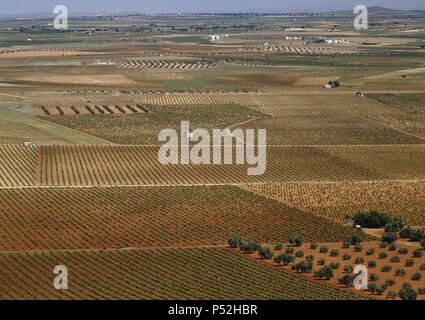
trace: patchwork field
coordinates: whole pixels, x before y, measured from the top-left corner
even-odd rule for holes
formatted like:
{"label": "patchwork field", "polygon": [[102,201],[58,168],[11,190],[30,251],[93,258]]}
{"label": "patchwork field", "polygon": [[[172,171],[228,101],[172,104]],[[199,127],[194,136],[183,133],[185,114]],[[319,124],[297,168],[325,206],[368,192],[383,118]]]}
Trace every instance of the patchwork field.
{"label": "patchwork field", "polygon": [[[54,30],[50,16],[30,15],[24,19],[6,15],[0,16],[0,262],[0,299],[278,299],[319,300],[398,299],[403,297],[402,282],[410,282],[417,299],[423,299],[423,244],[425,220],[425,132],[424,11],[389,10],[373,6],[369,11],[370,30],[353,30],[353,12],[265,14],[115,14],[84,16],[72,13],[67,31]],[[204,128],[204,133],[227,129],[266,129],[267,141],[254,148],[254,156],[264,160],[265,174],[250,177],[248,170],[258,164],[236,164],[235,147],[232,155],[220,155],[223,164],[161,164],[158,158],[162,143],[158,134],[165,129],[174,129],[180,138],[191,137],[190,147],[197,145],[191,131]],[[378,229],[354,227],[353,215],[374,210],[399,219],[415,229],[403,229],[396,223],[387,225],[386,240],[396,237],[397,252],[378,246],[385,231],[382,224]],[[274,248],[275,243],[304,242],[295,260],[285,266],[263,257],[230,249],[235,236],[239,246],[258,253],[266,245],[276,256],[294,248]],[[338,277],[352,276],[350,265],[364,264],[379,277],[366,293],[338,283]],[[324,258],[335,274],[329,281],[300,271],[299,262],[310,259],[313,254],[313,271],[320,267],[319,258]],[[55,290],[52,285],[54,266],[64,264],[69,270],[69,290]],[[363,249],[342,248],[343,240],[360,241],[355,235],[361,236]],[[333,253],[309,248],[309,241],[328,246]],[[248,154],[251,141],[231,140]],[[213,145],[202,150],[208,160],[214,159]],[[390,279],[383,295],[376,293]],[[190,130],[182,128],[182,120],[190,123]]]}

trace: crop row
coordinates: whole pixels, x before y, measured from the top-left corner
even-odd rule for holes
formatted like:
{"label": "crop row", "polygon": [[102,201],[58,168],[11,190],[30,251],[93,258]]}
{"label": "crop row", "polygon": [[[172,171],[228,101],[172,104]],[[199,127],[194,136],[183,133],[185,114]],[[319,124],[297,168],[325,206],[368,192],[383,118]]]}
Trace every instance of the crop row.
{"label": "crop row", "polygon": [[0,187],[30,186],[36,184],[38,149],[37,147],[27,148],[20,144],[11,144],[9,145],[0,145]]}
{"label": "crop row", "polygon": [[255,185],[249,186],[249,189],[262,195],[267,196],[280,201],[284,203],[301,209],[344,222],[353,217],[354,214],[361,212],[368,212],[373,210],[386,213],[395,218],[402,218],[407,224],[417,226],[425,226],[425,216],[423,213],[425,210],[425,183],[421,182],[394,182],[392,183],[346,183],[324,184],[277,184]]}
{"label": "crop row", "polygon": [[[0,254],[0,299],[175,299],[285,299],[306,299],[319,300],[362,299],[359,295],[347,292],[294,275],[276,270],[266,265],[243,257],[224,248],[202,248],[194,249],[123,250],[70,252],[55,252],[31,254],[20,253],[14,254]],[[52,285],[54,267],[60,264],[67,266],[69,274],[69,289],[60,291],[54,289]]]}
{"label": "crop row", "polygon": [[289,207],[277,201],[231,186],[199,186],[195,187],[138,187],[92,188],[49,188],[9,189],[0,190],[0,251],[16,250],[93,249],[109,248],[208,245],[223,245],[228,237],[236,233],[246,238],[257,239],[267,242],[273,242],[285,239],[292,233],[300,234],[309,240],[320,241],[342,241],[351,233],[351,229],[338,225],[330,225],[328,220]]}

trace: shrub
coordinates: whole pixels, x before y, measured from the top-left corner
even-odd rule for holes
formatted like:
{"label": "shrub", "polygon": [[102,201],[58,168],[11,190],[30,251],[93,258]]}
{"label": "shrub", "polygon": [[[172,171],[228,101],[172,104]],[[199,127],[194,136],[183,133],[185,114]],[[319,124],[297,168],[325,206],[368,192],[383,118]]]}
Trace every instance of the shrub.
{"label": "shrub", "polygon": [[425,287],[421,287],[423,288],[418,288],[418,294],[423,295],[425,295]]}
{"label": "shrub", "polygon": [[311,273],[313,268],[313,267],[312,263],[306,261],[302,261],[298,263],[293,265],[292,268],[292,269],[298,271],[296,272],[307,273]]}
{"label": "shrub", "polygon": [[389,256],[388,255],[387,253],[383,251],[384,252],[380,252],[379,257],[381,259],[385,259]]}
{"label": "shrub", "polygon": [[275,250],[278,251],[282,250],[284,246],[283,243],[279,243],[275,245]]}
{"label": "shrub", "polygon": [[381,272],[388,272],[392,270],[392,266],[390,265],[385,265],[381,268]]}
{"label": "shrub", "polygon": [[228,239],[228,243],[231,248],[238,248],[240,244],[240,239],[236,237],[231,237]]}
{"label": "shrub", "polygon": [[354,248],[355,252],[361,252],[363,248],[362,247],[360,244],[356,244]]}
{"label": "shrub", "polygon": [[277,264],[282,264],[286,266],[295,261],[295,257],[291,255],[283,253],[276,257],[275,256],[274,262]]}
{"label": "shrub", "polygon": [[376,268],[377,266],[377,262],[374,260],[372,260],[368,262],[368,267],[371,268]]}
{"label": "shrub", "polygon": [[404,283],[402,288],[400,290],[398,296],[403,300],[416,300],[417,298],[417,292],[413,289],[411,285],[407,283]]}
{"label": "shrub", "polygon": [[395,276],[404,276],[406,273],[406,271],[402,268],[398,268],[395,273]]}
{"label": "shrub", "polygon": [[346,265],[343,267],[343,271],[346,273],[353,273],[354,269],[355,268],[351,265]]}
{"label": "shrub", "polygon": [[291,247],[287,247],[289,248],[286,248],[285,253],[288,254],[293,254],[295,250]]}
{"label": "shrub", "polygon": [[369,281],[374,282],[378,281],[379,279],[378,275],[375,274],[375,273],[371,273],[373,274],[370,274],[369,279]]}
{"label": "shrub", "polygon": [[323,245],[322,245],[319,250],[320,253],[327,253],[328,251],[328,247],[327,247]]}
{"label": "shrub", "polygon": [[333,263],[330,263],[329,267],[334,270],[336,270],[340,268],[340,263],[335,262],[331,262]]}
{"label": "shrub", "polygon": [[305,256],[307,257],[305,258],[307,262],[309,262],[313,263],[314,259],[314,256],[312,255],[307,255],[309,256]]}
{"label": "shrub", "polygon": [[401,247],[398,251],[399,254],[407,254],[408,253],[408,249],[403,247],[402,249]]}
{"label": "shrub", "polygon": [[392,279],[387,279],[385,282],[385,283],[387,286],[391,286],[395,285],[395,281]]}
{"label": "shrub", "polygon": [[413,266],[415,261],[412,259],[407,259],[405,263],[405,267],[409,267]]}
{"label": "shrub", "polygon": [[356,214],[353,218],[355,224],[360,225],[364,228],[381,228],[388,224],[391,220],[389,216],[375,211],[372,211],[368,213],[360,213]]}
{"label": "shrub", "polygon": [[289,242],[291,245],[299,247],[300,246],[304,243],[304,240],[302,236],[298,235],[292,235],[291,237],[290,235]]}
{"label": "shrub", "polygon": [[404,224],[402,220],[398,219],[388,223],[385,227],[385,232],[399,232],[404,228]]}
{"label": "shrub", "polygon": [[274,254],[273,253],[270,248],[266,247],[260,247],[258,250],[259,256],[263,259],[272,259]]}
{"label": "shrub", "polygon": [[399,263],[400,261],[400,257],[398,256],[393,256],[392,258],[391,256],[390,262],[393,263]]}
{"label": "shrub", "polygon": [[314,272],[314,277],[322,279],[323,278],[327,279],[325,280],[329,280],[334,277],[332,269],[329,267],[325,266],[319,269]]}
{"label": "shrub", "polygon": [[242,240],[239,245],[241,251],[245,253],[250,254],[254,252],[256,248],[256,244],[255,243],[249,242]]}
{"label": "shrub", "polygon": [[360,256],[361,257],[356,257],[355,262],[355,264],[363,264],[365,262],[364,258]]}
{"label": "shrub", "polygon": [[304,256],[304,252],[302,250],[298,250],[295,254],[295,256],[299,258]]}
{"label": "shrub", "polygon": [[399,235],[404,238],[410,238],[414,231],[411,227],[407,227],[403,228],[400,232]]}
{"label": "shrub", "polygon": [[320,258],[318,261],[318,264],[321,265],[325,265],[326,261],[324,258]]}
{"label": "shrub", "polygon": [[375,253],[375,249],[371,248],[370,248],[366,251],[366,255],[370,255],[369,256],[374,254]]}
{"label": "shrub", "polygon": [[420,267],[421,272],[422,271],[425,271],[425,263],[423,263]]}
{"label": "shrub", "polygon": [[422,277],[422,276],[419,272],[415,272],[412,276],[411,279],[414,281],[419,281]]}
{"label": "shrub", "polygon": [[425,240],[424,238],[421,242],[421,246],[423,250],[424,249],[425,251]]}
{"label": "shrub", "polygon": [[393,232],[386,232],[386,233],[382,235],[382,242],[386,242],[390,244],[395,243],[393,242],[397,241],[398,237],[397,233]]}
{"label": "shrub", "polygon": [[393,291],[388,291],[387,294],[387,298],[393,300],[397,298],[397,293]]}
{"label": "shrub", "polygon": [[347,287],[347,288],[353,286],[353,282],[354,282],[355,275],[348,274],[346,274],[341,277],[341,278],[338,279],[338,283]]}
{"label": "shrub", "polygon": [[343,261],[344,260],[350,260],[352,256],[350,254],[346,253],[342,256]]}
{"label": "shrub", "polygon": [[384,242],[381,242],[380,244],[380,248],[382,248],[383,249],[388,247],[388,243]]}
{"label": "shrub", "polygon": [[419,258],[423,257],[424,253],[422,252],[424,251],[418,250],[417,249],[413,251],[413,255],[415,258]]}
{"label": "shrub", "polygon": [[337,249],[332,249],[330,252],[330,256],[333,257],[337,257],[339,254],[339,250]]}
{"label": "shrub", "polygon": [[319,245],[315,242],[311,242],[313,243],[310,243],[310,249],[312,250],[316,250],[318,246]]}
{"label": "shrub", "polygon": [[351,235],[347,238],[345,242],[346,242],[352,245],[360,244],[362,242],[362,238],[358,234],[355,234]]}
{"label": "shrub", "polygon": [[346,249],[350,248],[350,244],[351,246],[350,242],[346,241],[344,242],[343,242],[342,246],[345,250]]}
{"label": "shrub", "polygon": [[412,230],[412,231],[409,238],[413,241],[420,242],[425,239],[425,231],[419,230]]}
{"label": "shrub", "polygon": [[389,251],[396,251],[397,247],[396,244],[393,243],[389,245],[388,250]]}

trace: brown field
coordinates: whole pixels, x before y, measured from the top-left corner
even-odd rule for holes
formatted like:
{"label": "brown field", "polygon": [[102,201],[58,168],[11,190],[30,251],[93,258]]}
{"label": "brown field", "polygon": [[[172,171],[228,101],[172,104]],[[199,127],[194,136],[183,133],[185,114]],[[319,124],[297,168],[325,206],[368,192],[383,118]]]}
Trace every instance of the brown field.
{"label": "brown field", "polygon": [[259,194],[272,198],[299,209],[346,223],[357,213],[373,211],[383,212],[388,214],[395,218],[400,218],[408,224],[415,226],[425,226],[425,215],[423,215],[425,208],[425,182],[397,182],[387,183],[337,183],[315,184],[311,183],[299,184],[275,184],[253,185],[245,187]]}
{"label": "brown field", "polygon": [[[258,262],[247,259],[224,248],[162,249],[98,250],[88,250],[65,252],[50,251],[35,253],[0,253],[0,269],[5,271],[0,274],[1,291],[0,298],[9,300],[20,299],[28,300],[33,299],[87,299],[91,300],[104,299],[163,299],[167,300],[176,299],[232,299],[236,300],[259,299],[278,299],[291,300],[295,299],[320,300],[360,300],[365,298],[355,293],[347,292],[295,275],[277,270]],[[54,266],[65,263],[72,272],[72,281],[74,285],[67,290],[59,291],[52,286],[50,276]]]}
{"label": "brown field", "polygon": [[425,143],[425,139],[409,135],[388,127],[382,125],[378,122],[352,116],[322,116],[315,117],[311,116],[303,117],[291,117],[264,119],[260,119],[249,122],[240,127],[244,129],[256,129],[267,128],[267,145],[371,145],[412,144],[421,144]]}
{"label": "brown field", "polygon": [[35,75],[22,76],[16,77],[17,80],[22,81],[32,82],[51,83],[55,83],[85,85],[102,85],[115,86],[134,85],[138,83],[129,79],[123,75],[119,74],[100,74],[78,75],[53,75],[33,74]]}
{"label": "brown field", "polygon": [[230,186],[199,186],[195,187],[133,187],[111,188],[36,188],[3,190],[0,194],[0,228],[2,236],[0,240],[0,251],[57,250],[81,249],[124,248],[199,246],[204,245],[225,245],[228,237],[233,235],[270,242],[289,237],[293,233],[299,234],[311,241],[333,242],[343,240],[353,232],[352,228],[329,224],[328,220],[316,217],[273,200]]}
{"label": "brown field", "polygon": [[[360,212],[379,211],[422,231],[425,225],[425,124],[424,11],[389,10],[373,6],[369,12],[371,22],[367,31],[354,30],[352,12],[271,14],[112,14],[80,16],[73,12],[68,31],[55,31],[49,18],[29,14],[28,19],[0,15],[0,237],[0,300],[17,299],[142,299],[266,299],[331,300],[386,299],[389,290],[397,294],[403,282],[410,282],[420,293],[417,299],[425,299],[425,259],[419,243],[400,237],[395,252],[378,246],[385,229],[361,229],[353,226],[353,216]],[[204,129],[211,134],[214,129],[267,129],[265,174],[249,177],[248,168],[257,165],[237,164],[233,154],[231,164],[162,165],[157,156],[162,143],[157,136],[163,129],[174,129],[181,138],[181,121],[189,121],[191,130]],[[274,244],[288,241],[297,235],[305,241],[296,263],[313,254],[315,271],[319,268],[318,259],[324,257],[327,264],[338,262],[331,281],[317,279],[311,274],[302,274],[268,260],[228,248],[232,236],[275,248]],[[369,273],[379,275],[378,286],[388,279],[395,280],[381,297],[342,286],[337,283],[345,265],[370,264]],[[53,290],[53,267],[61,264],[69,267],[69,290]],[[363,240],[362,252],[342,248],[342,241],[357,233]],[[312,241],[340,250],[334,257],[309,248]],[[394,275],[398,268],[405,268],[405,276]],[[345,39],[348,43],[330,43],[330,39]],[[213,33],[221,36],[216,42],[208,39]],[[386,264],[393,266],[388,273],[380,268]],[[411,279],[414,272],[420,272],[421,280]],[[407,247],[407,254],[396,250]],[[400,261],[389,260],[398,254]],[[248,147],[249,140],[238,145]]]}
{"label": "brown field", "polygon": [[[334,277],[330,280],[326,280],[317,278],[311,273],[302,273],[308,279],[312,279],[320,283],[327,283],[337,288],[377,299],[387,299],[386,294],[389,290],[397,293],[405,282],[411,284],[415,290],[425,288],[425,270],[421,270],[421,266],[425,264],[425,255],[420,258],[413,257],[412,252],[415,248],[407,247],[409,253],[405,254],[401,254],[396,251],[391,251],[387,248],[382,249],[377,242],[362,243],[362,252],[356,252],[353,247],[346,249],[342,248],[341,243],[331,243],[319,244],[317,249],[311,249],[307,243],[302,246],[294,248],[295,252],[300,251],[304,252],[304,257],[294,259],[296,263],[306,259],[304,258],[310,255],[314,256],[313,271],[323,267],[317,263],[321,258],[325,259],[325,265],[328,266],[332,263],[340,263],[339,269],[333,270]],[[375,274],[378,278],[377,285],[382,285],[388,279],[392,279],[395,283],[387,288],[386,292],[382,295],[373,294],[366,290],[358,290],[338,283],[338,279],[348,273],[343,270],[346,265],[356,266],[360,264],[354,261],[361,256],[365,260],[361,265],[368,266],[369,261],[376,261],[376,267],[368,267],[368,275]],[[268,265],[273,265],[282,272],[289,272],[298,273],[291,270],[291,265],[287,266],[277,265],[271,260],[264,260]],[[417,281],[411,279],[412,275],[418,271],[423,277]],[[406,274],[401,276],[395,275],[395,271],[400,268],[404,269]],[[329,251],[325,253],[320,253],[320,246],[326,246]],[[400,256],[400,262],[391,262],[392,256]],[[330,256],[330,252],[334,249],[338,250],[338,255],[335,257]],[[412,259],[415,263],[411,266],[405,265],[407,259]],[[391,270],[386,272],[381,269],[386,265],[391,265]],[[380,258],[380,252],[387,252],[387,258]],[[275,256],[285,252],[286,248],[285,249],[274,252]],[[344,260],[343,257],[344,253],[350,255],[350,259]],[[258,254],[251,254],[250,258],[259,259]],[[367,251],[373,249],[373,254],[368,255]],[[404,246],[398,245],[397,250]],[[418,299],[424,298],[423,293]]]}
{"label": "brown field", "polygon": [[7,187],[26,186],[35,185],[37,172],[36,166],[38,155],[38,147],[26,148],[19,144],[7,144],[5,145],[0,145],[0,187]]}
{"label": "brown field", "polygon": [[247,165],[176,165],[162,166],[158,160],[158,147],[152,146],[39,146],[38,178],[40,185],[47,186],[98,185],[171,185],[194,184],[251,183],[267,182],[354,181],[424,179],[424,167],[420,165],[424,162],[425,147],[419,146],[329,146],[311,147],[307,146],[293,147],[267,147],[267,162],[266,174],[259,176],[247,176]]}

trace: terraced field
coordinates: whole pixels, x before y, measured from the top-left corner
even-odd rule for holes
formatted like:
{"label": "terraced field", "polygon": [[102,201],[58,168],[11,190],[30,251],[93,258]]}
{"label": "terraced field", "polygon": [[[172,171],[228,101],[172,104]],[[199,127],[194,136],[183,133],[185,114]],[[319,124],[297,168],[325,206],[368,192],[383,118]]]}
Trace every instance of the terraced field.
{"label": "terraced field", "polygon": [[402,182],[384,183],[371,183],[343,183],[315,184],[311,183],[301,184],[275,184],[253,185],[247,186],[246,188],[257,193],[277,200],[288,205],[296,208],[345,223],[352,218],[354,214],[361,212],[368,212],[374,210],[380,212],[384,212],[395,218],[402,218],[408,225],[419,226],[425,226],[425,216],[423,213],[425,209],[425,182]]}
{"label": "terraced field", "polygon": [[[253,299],[306,299],[310,300],[353,299],[365,299],[354,293],[345,292],[329,286],[288,273],[276,270],[271,267],[244,257],[224,248],[198,248],[200,249],[112,250],[61,252],[20,253],[0,254],[0,280],[1,288],[0,299],[137,299],[229,299],[242,300]],[[71,271],[69,289],[60,291],[54,289],[51,283],[52,270],[58,264],[66,264]]]}
{"label": "terraced field", "polygon": [[318,241],[343,241],[353,230],[337,225],[330,225],[326,219],[318,218],[270,199],[256,195],[232,186],[200,186],[198,187],[140,187],[106,188],[38,188],[2,190],[0,194],[0,228],[2,236],[0,240],[0,251],[31,250],[91,249],[137,247],[155,247],[209,245],[224,245],[230,235],[239,235],[247,238],[273,242],[288,238],[291,233],[302,234],[306,239]]}

